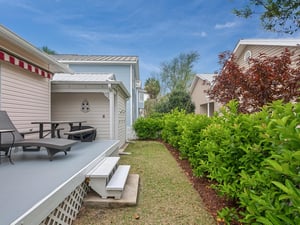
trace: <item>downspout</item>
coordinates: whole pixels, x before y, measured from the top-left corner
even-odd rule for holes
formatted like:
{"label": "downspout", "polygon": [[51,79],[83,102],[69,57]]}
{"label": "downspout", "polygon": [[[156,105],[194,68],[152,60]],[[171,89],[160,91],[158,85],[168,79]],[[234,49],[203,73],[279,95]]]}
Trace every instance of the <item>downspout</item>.
{"label": "downspout", "polygon": [[2,84],[1,86],[2,82],[2,66],[0,62],[0,110],[2,110],[1,104],[2,106]]}
{"label": "downspout", "polygon": [[134,96],[133,93],[133,85],[132,87],[134,79],[133,78],[133,66],[131,63],[130,68],[130,96],[131,94],[130,103],[130,126],[132,126],[133,122],[133,97]]}

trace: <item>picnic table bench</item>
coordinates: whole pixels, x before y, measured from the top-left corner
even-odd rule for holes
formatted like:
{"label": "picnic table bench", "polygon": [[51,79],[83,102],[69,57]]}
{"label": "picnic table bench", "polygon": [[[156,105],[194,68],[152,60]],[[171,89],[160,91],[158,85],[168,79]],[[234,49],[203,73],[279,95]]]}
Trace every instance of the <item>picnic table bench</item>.
{"label": "picnic table bench", "polygon": [[70,131],[63,133],[66,135],[68,135],[68,139],[77,140],[79,140],[83,142],[90,142],[94,140],[95,140],[96,136],[96,128],[89,126],[84,126],[78,127],[80,126],[74,126]]}

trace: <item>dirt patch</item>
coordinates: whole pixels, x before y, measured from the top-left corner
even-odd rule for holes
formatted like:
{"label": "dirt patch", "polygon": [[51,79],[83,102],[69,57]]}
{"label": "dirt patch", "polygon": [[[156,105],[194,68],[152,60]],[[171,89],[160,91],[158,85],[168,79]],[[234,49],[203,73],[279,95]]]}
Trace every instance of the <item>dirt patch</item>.
{"label": "dirt patch", "polygon": [[[217,222],[217,212],[223,208],[226,207],[232,208],[232,207],[237,209],[238,207],[237,203],[229,200],[224,197],[219,196],[215,190],[210,187],[213,183],[213,182],[206,178],[201,178],[193,176],[193,172],[189,162],[185,159],[181,159],[180,157],[180,153],[179,151],[168,144],[163,142],[162,142],[165,146],[174,157],[189,179],[195,189],[199,194],[202,199],[207,210],[215,219]],[[240,223],[236,221],[235,221],[230,224],[234,225],[239,225]],[[220,222],[219,222],[220,225],[224,223]]]}

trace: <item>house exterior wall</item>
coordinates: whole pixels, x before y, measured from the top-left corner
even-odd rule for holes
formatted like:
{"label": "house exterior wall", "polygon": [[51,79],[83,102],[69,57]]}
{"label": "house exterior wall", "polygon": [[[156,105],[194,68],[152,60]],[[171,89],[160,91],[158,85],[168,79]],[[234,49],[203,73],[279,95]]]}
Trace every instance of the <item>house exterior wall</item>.
{"label": "house exterior wall", "polygon": [[222,105],[219,103],[212,101],[214,100],[209,99],[207,93],[204,91],[206,91],[210,88],[210,84],[209,81],[201,79],[200,77],[196,75],[196,77],[195,77],[192,85],[193,87],[190,93],[192,101],[195,105],[195,114],[204,114],[209,116],[213,116],[215,111],[219,111]]}
{"label": "house exterior wall", "polygon": [[118,91],[117,98],[117,106],[115,109],[115,117],[117,121],[117,125],[115,130],[117,139],[120,140],[120,146],[122,146],[126,141],[126,98],[119,92]]}
{"label": "house exterior wall", "polygon": [[[110,122],[109,102],[108,98],[102,93],[52,93],[52,120],[83,120],[88,122],[83,124],[84,125],[94,126],[97,130],[97,139],[110,139],[110,127],[109,120]],[[90,107],[90,111],[85,113],[81,111],[81,104],[83,100],[88,100]],[[65,130],[67,130],[70,128],[66,125]]]}
{"label": "house exterior wall", "polygon": [[31,129],[38,129],[37,125],[32,125],[31,122],[41,120],[50,120],[50,83],[49,79],[43,77],[25,70],[13,65],[4,62],[0,62],[0,109],[6,111],[11,118],[16,127],[20,131],[28,131]]}
{"label": "house exterior wall", "polygon": [[69,64],[70,68],[77,73],[113,73],[115,76],[117,81],[121,81],[130,94],[131,96],[130,100],[126,102],[126,122],[127,126],[131,126],[133,121],[137,118],[136,111],[137,106],[136,105],[137,100],[136,99],[136,91],[135,87],[133,87],[132,83],[135,84],[134,78],[131,73],[132,73],[132,71],[130,65],[108,65],[94,64],[88,63],[90,64],[77,63],[79,64]]}
{"label": "house exterior wall", "polygon": [[[114,95],[114,110],[113,114],[111,114],[110,109],[109,94],[107,89],[107,94],[100,92],[88,92],[88,88],[86,93],[73,91],[71,92],[52,92],[52,120],[83,120],[88,122],[82,125],[94,126],[97,130],[97,140],[112,139],[116,139],[120,140],[119,146],[124,145],[126,140],[126,98],[122,91],[118,88],[114,88],[114,91],[110,92]],[[89,101],[90,111],[85,113],[81,111],[81,103],[86,100]],[[114,125],[113,137],[110,136],[110,116],[113,115]],[[64,126],[62,126],[65,130],[69,130],[68,124]]]}
{"label": "house exterior wall", "polygon": [[195,105],[195,113],[198,114],[206,114],[206,110],[202,107],[200,106],[206,105],[208,102],[207,93],[204,92],[204,91],[209,89],[210,85],[209,84],[204,82],[202,79],[198,78],[195,86],[193,92],[192,90],[191,97],[192,101]]}
{"label": "house exterior wall", "polygon": [[237,60],[237,62],[240,66],[245,68],[245,69],[249,68],[249,64],[248,63],[244,58],[246,52],[249,51],[251,52],[251,56],[252,58],[256,58],[262,53],[266,54],[268,56],[279,56],[286,48],[290,50],[291,52],[295,51],[295,53],[292,57],[293,60],[297,58],[295,57],[298,57],[300,53],[300,47],[295,47],[277,46],[273,46],[267,45],[269,46],[263,45],[247,45],[243,50],[236,60]]}

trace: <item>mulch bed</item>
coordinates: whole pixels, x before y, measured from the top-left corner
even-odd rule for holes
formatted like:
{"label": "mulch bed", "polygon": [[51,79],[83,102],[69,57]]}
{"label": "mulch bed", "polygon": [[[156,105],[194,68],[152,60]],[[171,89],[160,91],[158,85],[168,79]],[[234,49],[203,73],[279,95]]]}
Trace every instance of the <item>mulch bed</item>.
{"label": "mulch bed", "polygon": [[[180,153],[179,151],[168,144],[163,142],[160,143],[163,143],[170,152],[174,157],[189,179],[195,189],[199,194],[207,210],[215,219],[218,223],[220,225],[225,224],[217,218],[217,212],[223,208],[225,207],[232,208],[238,208],[238,205],[233,201],[228,200],[224,197],[219,196],[215,190],[210,187],[213,183],[213,182],[206,178],[201,178],[193,176],[193,172],[189,162],[185,159],[181,159],[180,157]],[[234,225],[238,225],[241,223],[237,222],[233,222],[230,224]]]}

